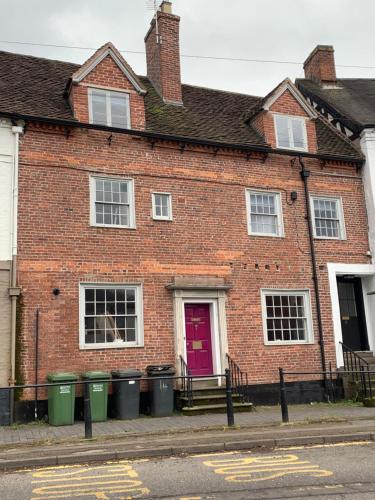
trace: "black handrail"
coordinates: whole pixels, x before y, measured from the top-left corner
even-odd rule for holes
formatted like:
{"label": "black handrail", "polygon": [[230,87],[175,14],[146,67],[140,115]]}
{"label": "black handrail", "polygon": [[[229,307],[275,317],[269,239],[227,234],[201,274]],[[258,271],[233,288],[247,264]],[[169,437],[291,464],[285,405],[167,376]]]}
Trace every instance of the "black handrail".
{"label": "black handrail", "polygon": [[[346,369],[338,371],[332,372],[332,369],[328,372],[314,371],[286,371],[280,367],[279,370],[279,381],[280,403],[282,418],[282,422],[285,423],[289,422],[288,404],[287,395],[286,378],[289,376],[297,376],[306,375],[323,376],[326,380],[328,376],[333,384],[333,376],[336,376],[336,380],[343,375],[348,375],[355,376],[357,380],[364,380],[368,375],[369,389],[369,394],[372,399],[371,379],[371,375],[375,377],[375,370],[367,369],[365,373],[363,364],[360,369],[356,371]],[[364,359],[359,356],[363,361],[365,361]]]}
{"label": "black handrail", "polygon": [[360,382],[362,387],[364,398],[368,395],[372,398],[372,389],[370,368],[370,364],[362,357],[356,352],[342,342],[338,342],[341,344],[344,362],[344,370],[352,372],[351,377],[353,382]]}
{"label": "black handrail", "polygon": [[240,397],[241,403],[250,403],[250,396],[248,384],[248,374],[240,369],[237,363],[227,353],[226,356],[230,373],[231,378],[232,392]]}
{"label": "black handrail", "polygon": [[191,373],[186,362],[180,354],[180,358],[181,376],[183,377],[182,382],[182,393],[184,397],[187,397],[187,407],[194,407],[193,386],[193,381]]}

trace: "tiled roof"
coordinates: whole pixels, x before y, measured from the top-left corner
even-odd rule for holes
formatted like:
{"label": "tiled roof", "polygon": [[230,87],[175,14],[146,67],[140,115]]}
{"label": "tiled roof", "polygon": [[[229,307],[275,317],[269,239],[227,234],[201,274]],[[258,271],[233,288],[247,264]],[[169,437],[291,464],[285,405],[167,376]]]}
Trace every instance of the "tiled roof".
{"label": "tiled roof", "polygon": [[[248,114],[262,102],[262,98],[248,95],[188,85],[182,85],[183,106],[167,105],[162,100],[146,77],[138,77],[148,92],[145,96],[146,112],[146,131],[236,145],[251,146],[267,146],[262,136],[252,127],[245,122]],[[70,106],[64,95],[67,84],[80,65],[5,52],[0,52],[0,112],[13,113],[28,116],[61,120],[74,120]],[[336,155],[361,160],[361,154],[336,131],[322,121],[317,121],[318,152],[330,155]]]}
{"label": "tiled roof", "polygon": [[147,78],[143,77],[142,81],[147,90],[146,98],[146,121],[148,130],[161,133],[177,135],[199,139],[205,139],[220,142],[249,145],[257,145],[266,146],[265,141],[256,130],[245,123],[247,110],[262,99],[252,96],[187,85],[182,85],[183,106],[166,105],[151,85]]}
{"label": "tiled roof", "polygon": [[21,55],[0,51],[0,111],[19,114],[69,120],[73,118],[69,104],[64,97],[64,90],[69,79],[79,67],[79,65],[29,56]]}
{"label": "tiled roof", "polygon": [[361,127],[375,124],[375,79],[341,79],[337,80],[336,88],[326,88],[317,82],[307,79],[299,79],[295,82],[302,92],[312,94],[324,101],[338,112],[342,117],[355,126]]}

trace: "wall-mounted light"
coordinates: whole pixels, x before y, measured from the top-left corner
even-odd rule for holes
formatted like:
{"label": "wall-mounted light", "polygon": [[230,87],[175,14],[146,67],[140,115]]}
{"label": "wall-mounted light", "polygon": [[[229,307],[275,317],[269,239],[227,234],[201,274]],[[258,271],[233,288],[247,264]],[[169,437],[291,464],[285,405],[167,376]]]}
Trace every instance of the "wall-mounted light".
{"label": "wall-mounted light", "polygon": [[292,191],[290,194],[290,197],[293,202],[297,200],[298,196],[298,193],[296,191]]}
{"label": "wall-mounted light", "polygon": [[60,289],[58,288],[54,288],[52,291],[52,293],[56,296],[58,296],[60,293]]}

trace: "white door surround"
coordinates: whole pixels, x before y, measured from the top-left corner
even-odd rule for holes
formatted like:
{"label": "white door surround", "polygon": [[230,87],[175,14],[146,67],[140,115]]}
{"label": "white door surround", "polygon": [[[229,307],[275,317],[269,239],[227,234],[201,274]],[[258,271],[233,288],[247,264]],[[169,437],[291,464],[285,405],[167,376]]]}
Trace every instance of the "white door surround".
{"label": "white door surround", "polygon": [[185,304],[202,303],[209,304],[210,310],[213,369],[213,373],[222,373],[226,366],[226,355],[228,347],[225,305],[226,299],[226,291],[218,289],[207,290],[201,289],[173,289],[174,307],[175,346],[176,364],[179,375],[181,370],[180,365],[180,355],[186,362],[186,344],[185,321]]}
{"label": "white door surround", "polygon": [[369,292],[375,291],[375,265],[371,264],[351,264],[327,263],[329,283],[330,289],[333,325],[337,367],[344,366],[341,344],[343,338],[342,333],[339,300],[337,282],[337,276],[350,275],[362,278],[363,297],[365,312],[369,345],[370,350],[374,352],[375,340],[375,295],[368,295]]}

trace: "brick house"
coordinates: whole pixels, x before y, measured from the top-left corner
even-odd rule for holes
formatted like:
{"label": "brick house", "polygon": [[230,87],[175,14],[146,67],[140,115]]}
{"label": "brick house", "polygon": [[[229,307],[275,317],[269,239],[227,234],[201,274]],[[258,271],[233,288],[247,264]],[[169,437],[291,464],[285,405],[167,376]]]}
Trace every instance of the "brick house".
{"label": "brick house", "polygon": [[[373,355],[375,344],[373,329],[375,318],[373,311],[375,283],[375,267],[373,263],[375,248],[375,158],[374,154],[375,126],[375,81],[370,78],[337,78],[333,46],[318,45],[307,58],[304,64],[305,78],[296,80],[297,86],[314,109],[362,151],[366,161],[361,169],[368,217],[369,253],[369,262],[368,266],[349,263],[343,263],[339,265],[329,264],[329,275],[334,333],[337,342],[343,342],[347,348],[359,352],[362,358],[374,366],[375,362]],[[338,352],[339,364],[343,363]]]}
{"label": "brick house", "polygon": [[[19,179],[17,285],[21,291],[18,308],[16,363],[18,381],[33,382],[36,368],[35,321],[39,310],[38,380],[53,371],[109,370],[129,366],[143,370],[149,364],[172,363],[179,372],[181,356],[187,363],[193,375],[210,375],[224,371],[227,353],[248,375],[255,399],[261,399],[278,381],[278,366],[295,370],[322,370],[322,366],[337,365],[339,353],[333,329],[327,264],[369,266],[366,210],[361,175],[362,153],[311,106],[288,78],[264,98],[182,84],[180,76],[179,17],[172,14],[170,2],[163,2],[158,13],[158,35],[154,19],[146,36],[147,77],[137,76],[111,42],[101,47],[83,66],[10,53],[0,52],[0,98],[0,118],[24,128],[19,144]],[[310,379],[301,377],[302,385]]]}

